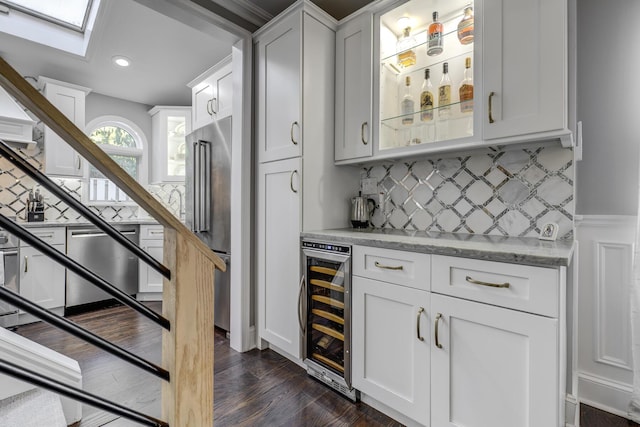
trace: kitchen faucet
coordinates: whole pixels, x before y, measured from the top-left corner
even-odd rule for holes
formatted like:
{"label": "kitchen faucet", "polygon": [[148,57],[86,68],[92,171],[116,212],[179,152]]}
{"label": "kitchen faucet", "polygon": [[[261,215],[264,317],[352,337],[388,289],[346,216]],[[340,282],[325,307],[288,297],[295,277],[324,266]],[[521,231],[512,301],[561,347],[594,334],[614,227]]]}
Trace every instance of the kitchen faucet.
{"label": "kitchen faucet", "polygon": [[177,192],[178,193],[179,209],[179,217],[181,218],[185,215],[185,211],[183,207],[183,202],[182,193],[177,188],[173,188],[170,192],[168,197],[167,204],[171,206],[173,194]]}

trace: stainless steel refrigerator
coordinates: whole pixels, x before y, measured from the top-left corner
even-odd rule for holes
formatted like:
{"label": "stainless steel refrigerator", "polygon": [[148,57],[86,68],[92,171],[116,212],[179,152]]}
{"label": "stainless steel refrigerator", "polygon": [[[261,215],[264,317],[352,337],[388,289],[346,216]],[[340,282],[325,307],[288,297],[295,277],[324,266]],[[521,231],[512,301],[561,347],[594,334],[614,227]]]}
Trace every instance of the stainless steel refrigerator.
{"label": "stainless steel refrigerator", "polygon": [[230,326],[230,265],[231,261],[230,244],[230,191],[231,151],[231,117],[227,117],[196,130],[186,136],[186,209],[185,218],[188,227],[226,263],[227,269],[224,273],[216,270],[215,279],[214,322],[216,326],[228,331]]}

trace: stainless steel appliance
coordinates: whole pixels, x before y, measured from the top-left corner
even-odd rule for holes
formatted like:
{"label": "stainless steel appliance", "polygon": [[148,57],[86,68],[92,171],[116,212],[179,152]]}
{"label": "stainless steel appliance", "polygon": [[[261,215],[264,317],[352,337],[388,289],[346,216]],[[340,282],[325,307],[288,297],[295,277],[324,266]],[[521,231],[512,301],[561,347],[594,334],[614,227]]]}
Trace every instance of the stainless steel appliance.
{"label": "stainless steel appliance", "polygon": [[299,296],[299,320],[303,335],[303,358],[306,365],[308,374],[326,384],[354,401],[359,399],[358,393],[351,385],[351,246],[318,241],[302,240],[302,262],[304,273]]}
{"label": "stainless steel appliance", "polygon": [[354,228],[366,228],[369,224],[370,216],[375,208],[375,201],[370,198],[363,197],[360,195],[351,199],[351,210],[350,219],[351,223]]}
{"label": "stainless steel appliance", "polygon": [[[96,227],[92,225],[83,225],[67,227],[67,255],[110,283],[130,295],[138,293],[138,277],[139,265],[138,258]],[[66,289],[66,308],[74,307],[104,300],[112,299],[113,297],[75,274],[67,270]],[[139,240],[139,225],[112,225],[130,240],[137,244]]]}
{"label": "stainless steel appliance", "polygon": [[215,270],[214,324],[219,327],[228,331],[230,327],[230,264],[231,260],[230,245],[230,195],[231,183],[230,179],[231,163],[231,116],[198,129],[186,136],[186,211],[185,218],[187,224],[194,233],[226,262],[227,269],[225,273]]}
{"label": "stainless steel appliance", "polygon": [[[19,293],[19,277],[18,273],[19,265],[18,250],[19,242],[17,238],[4,230],[0,230],[0,262],[2,262],[3,274],[0,274],[0,286],[10,289],[14,292]],[[5,328],[15,326],[18,321],[18,309],[9,304],[0,300],[0,326]]]}

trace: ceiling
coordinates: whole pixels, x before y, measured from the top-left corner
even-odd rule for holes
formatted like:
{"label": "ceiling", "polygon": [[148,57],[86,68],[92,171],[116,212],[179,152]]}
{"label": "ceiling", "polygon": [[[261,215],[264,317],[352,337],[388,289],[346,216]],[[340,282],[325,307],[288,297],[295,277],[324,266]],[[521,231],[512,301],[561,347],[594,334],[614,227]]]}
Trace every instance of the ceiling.
{"label": "ceiling", "polygon": [[[191,91],[186,84],[231,53],[230,37],[213,36],[216,31],[203,32],[191,25],[186,25],[157,11],[158,0],[101,0],[100,7],[86,57],[78,56],[0,32],[0,55],[22,74],[36,77],[40,75],[90,88],[93,92],[148,105],[191,105]],[[292,4],[293,0],[190,0],[195,4],[206,8],[232,21],[229,16],[242,16],[243,7],[259,11],[260,19],[244,27],[251,32]],[[343,18],[372,0],[312,0],[337,19]],[[112,64],[111,58],[116,55],[124,55],[132,60],[132,65],[124,70]],[[241,13],[228,13],[231,7],[240,8]],[[228,9],[223,7],[226,1]]]}

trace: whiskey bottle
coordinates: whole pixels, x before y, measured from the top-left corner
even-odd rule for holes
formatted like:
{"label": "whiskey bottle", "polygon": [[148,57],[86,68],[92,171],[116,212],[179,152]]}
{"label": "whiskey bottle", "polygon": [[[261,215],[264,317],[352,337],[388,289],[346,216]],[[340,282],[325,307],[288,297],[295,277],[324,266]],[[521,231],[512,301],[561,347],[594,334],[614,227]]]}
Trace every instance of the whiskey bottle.
{"label": "whiskey bottle", "polygon": [[402,99],[401,103],[402,125],[409,125],[413,124],[414,101],[410,88],[411,83],[411,79],[408,75],[405,79],[405,86],[404,95]]}
{"label": "whiskey bottle", "polygon": [[460,85],[459,89],[460,111],[463,113],[468,113],[473,111],[473,95],[474,91],[473,80],[473,75],[471,67],[471,58],[467,57],[465,60],[465,66],[464,77]]}
{"label": "whiskey bottle", "polygon": [[441,119],[445,119],[449,117],[450,113],[451,93],[451,81],[450,77],[448,73],[448,63],[444,61],[443,66],[443,72],[441,80],[438,89],[438,115]]}
{"label": "whiskey bottle", "polygon": [[428,28],[428,33],[427,54],[430,56],[435,56],[441,54],[443,51],[443,24],[438,21],[438,12],[434,11],[432,15],[433,21]]}
{"label": "whiskey bottle", "polygon": [[421,112],[420,117],[421,121],[431,121],[433,118],[433,102],[434,104],[433,88],[432,84],[430,80],[430,70],[428,67],[425,71],[425,75],[423,83],[421,88],[420,103],[420,108]]}
{"label": "whiskey bottle", "polygon": [[460,43],[464,45],[472,43],[474,40],[474,21],[473,10],[471,6],[467,6],[464,10],[464,15],[462,19],[459,23],[457,29],[457,33]]}
{"label": "whiskey bottle", "polygon": [[399,66],[405,68],[416,64],[416,54],[412,47],[415,46],[415,39],[410,35],[411,29],[410,27],[406,27],[403,31],[403,35],[398,41],[396,47],[397,53],[397,62]]}

